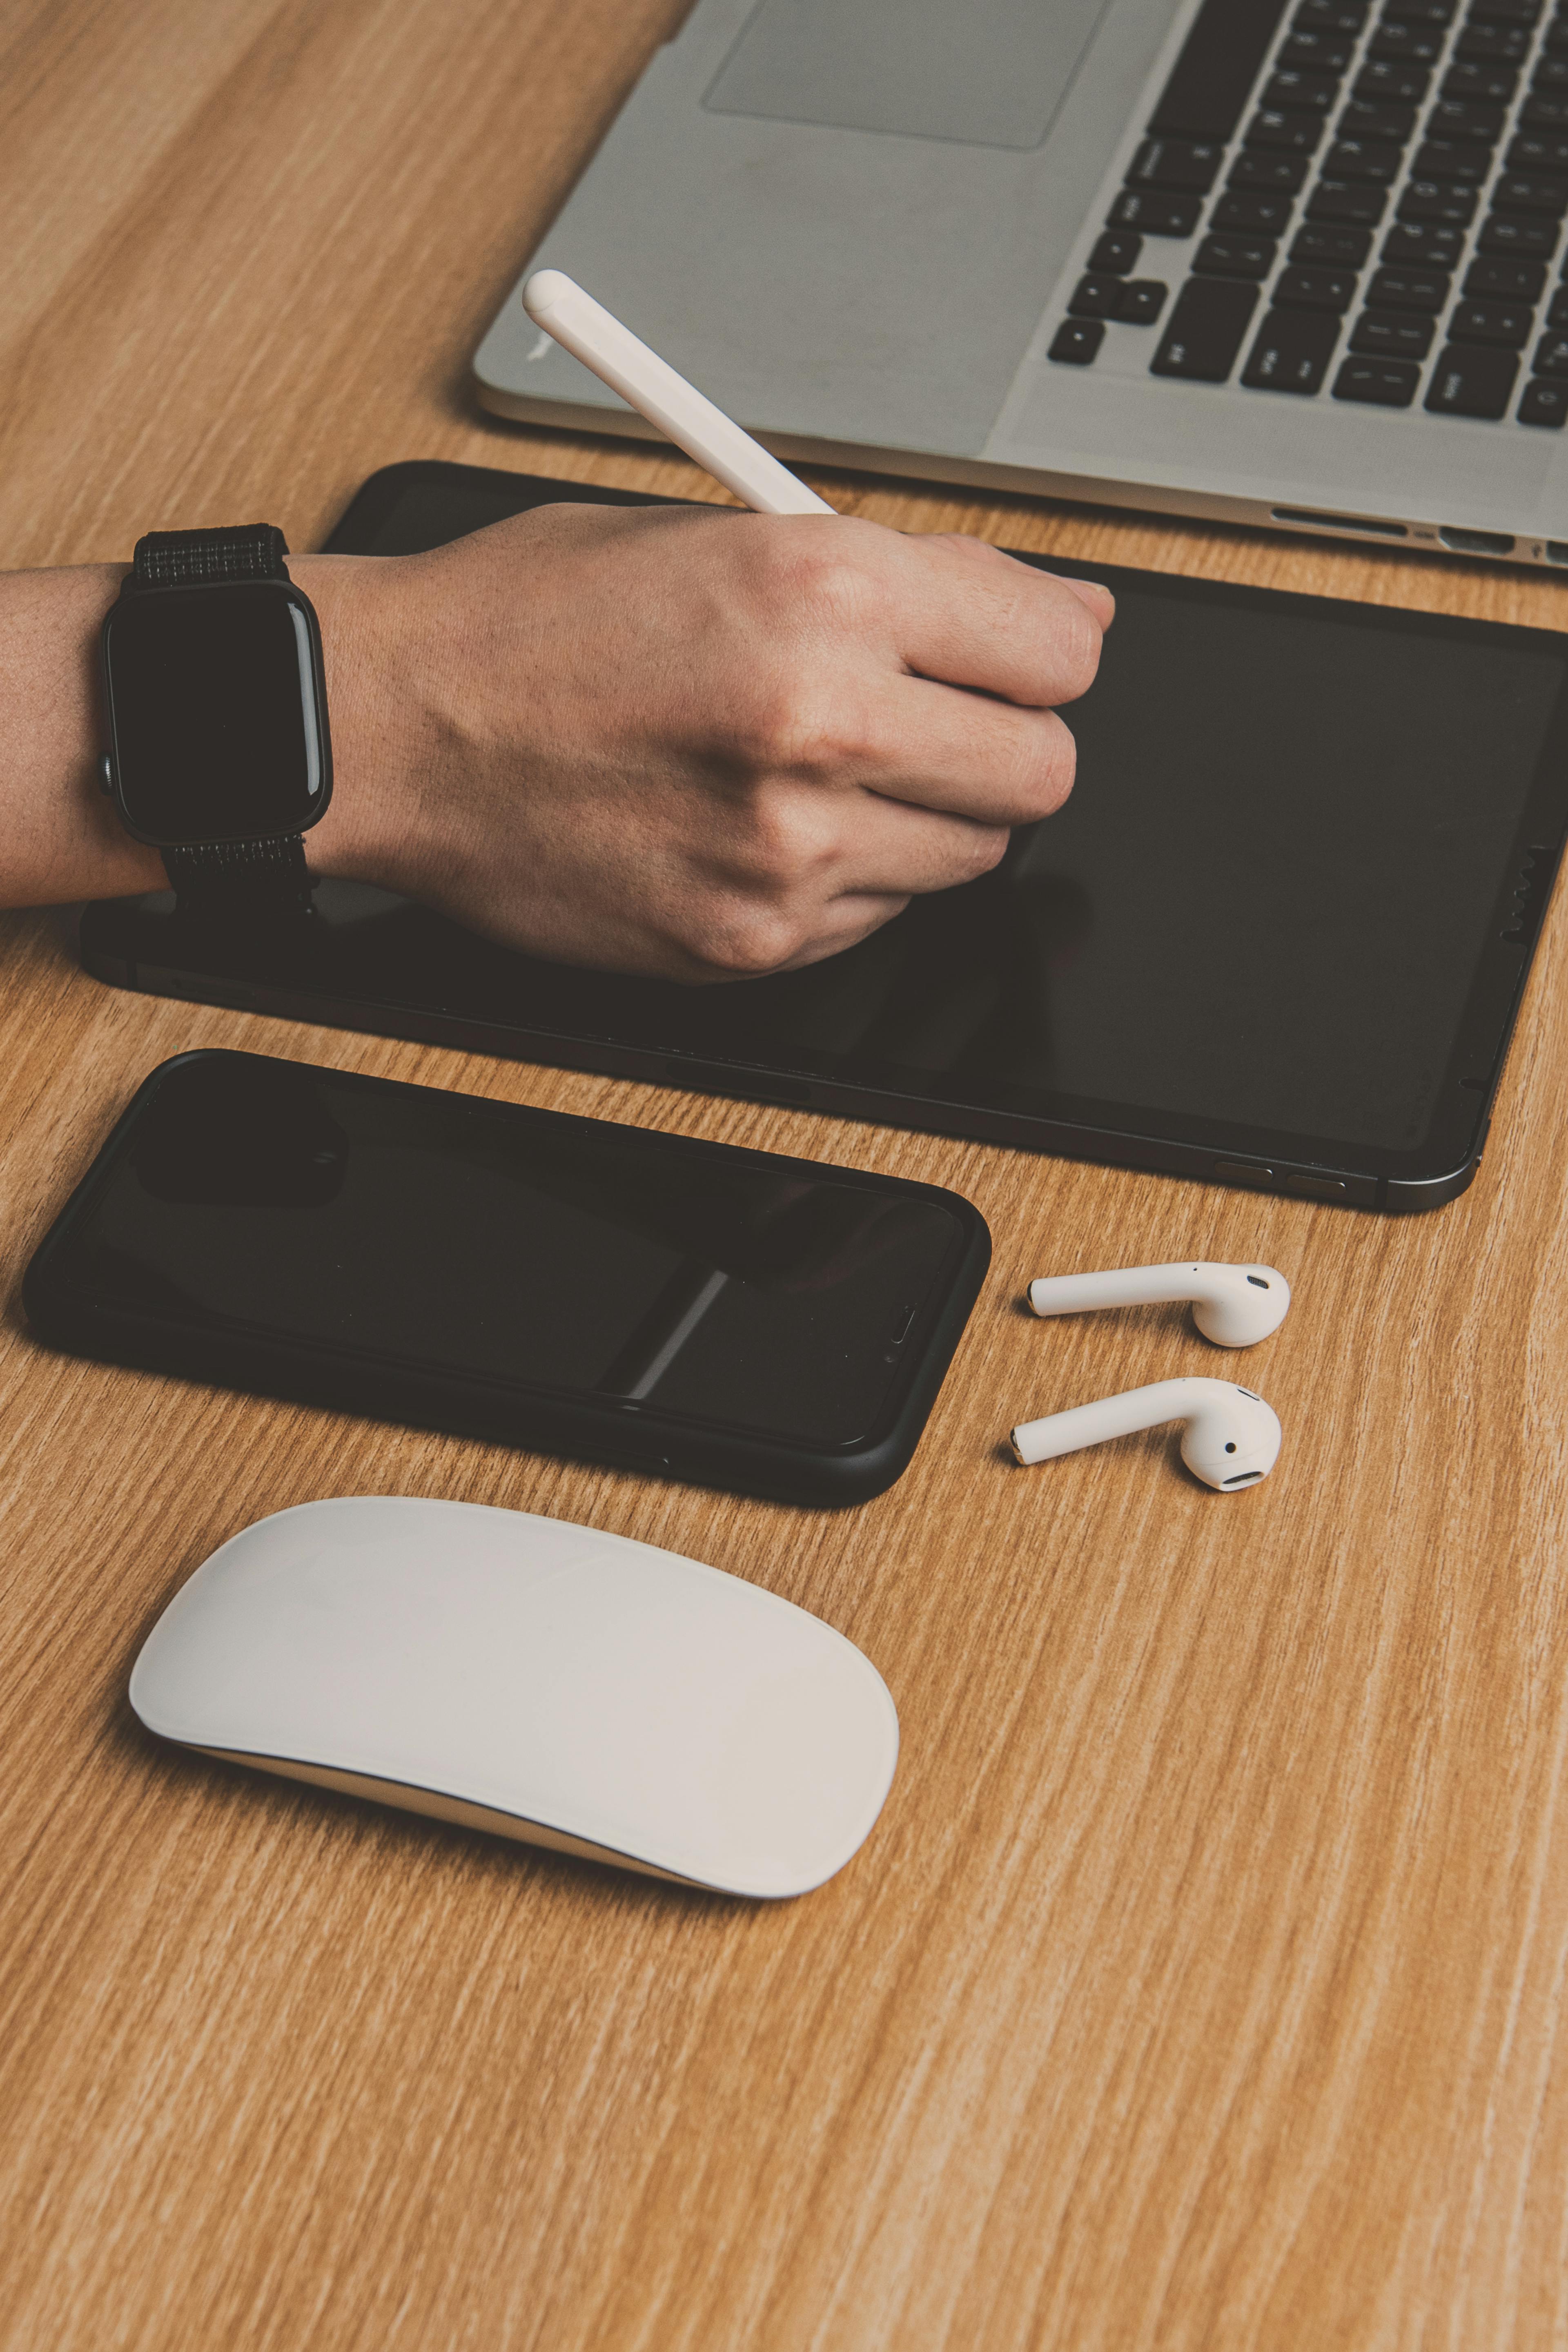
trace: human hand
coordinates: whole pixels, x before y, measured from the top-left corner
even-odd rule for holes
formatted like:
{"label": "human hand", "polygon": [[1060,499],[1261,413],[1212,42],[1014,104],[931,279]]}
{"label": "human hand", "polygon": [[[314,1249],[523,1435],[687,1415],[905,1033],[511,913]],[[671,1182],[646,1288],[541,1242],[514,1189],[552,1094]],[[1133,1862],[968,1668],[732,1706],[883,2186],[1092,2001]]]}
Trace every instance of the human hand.
{"label": "human hand", "polygon": [[1054,708],[1088,688],[1113,606],[1106,589],[1046,575],[971,539],[904,536],[854,518],[763,518],[715,508],[545,507],[415,559],[295,558],[290,569],[321,612],[337,777],[331,808],[306,841],[312,867],[401,888],[499,940],[555,960],[698,982],[803,966],[852,945],[923,893],[972,879],[1000,860],[1012,826],[1050,814],[1071,790],[1075,748]]}

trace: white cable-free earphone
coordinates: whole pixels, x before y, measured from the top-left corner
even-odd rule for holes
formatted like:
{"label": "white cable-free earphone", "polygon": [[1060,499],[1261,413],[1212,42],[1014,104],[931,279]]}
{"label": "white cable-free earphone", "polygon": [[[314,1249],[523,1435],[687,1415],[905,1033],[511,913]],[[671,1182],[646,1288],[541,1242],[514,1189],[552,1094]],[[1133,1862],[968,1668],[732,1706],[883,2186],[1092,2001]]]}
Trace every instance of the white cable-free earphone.
{"label": "white cable-free earphone", "polygon": [[1019,1465],[1034,1465],[1120,1436],[1178,1421],[1184,1423],[1180,1452],[1188,1470],[1213,1488],[1228,1492],[1259,1483],[1273,1468],[1282,1443],[1279,1418],[1262,1398],[1233,1383],[1202,1376],[1166,1380],[1014,1427],[1010,1433],[1011,1447]]}
{"label": "white cable-free earphone", "polygon": [[1028,1297],[1035,1314],[1046,1318],[1103,1308],[1181,1301],[1192,1301],[1194,1321],[1200,1333],[1216,1344],[1227,1348],[1250,1347],[1270,1335],[1283,1323],[1291,1297],[1285,1276],[1270,1265],[1182,1262],[1171,1264],[1040,1278],[1030,1284]]}

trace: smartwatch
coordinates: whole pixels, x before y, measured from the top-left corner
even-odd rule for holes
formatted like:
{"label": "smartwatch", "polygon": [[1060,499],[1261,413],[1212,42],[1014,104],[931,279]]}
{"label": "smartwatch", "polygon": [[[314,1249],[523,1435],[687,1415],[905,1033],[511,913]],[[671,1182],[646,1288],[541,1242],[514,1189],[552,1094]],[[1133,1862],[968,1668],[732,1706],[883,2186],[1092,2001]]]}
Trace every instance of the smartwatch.
{"label": "smartwatch", "polygon": [[319,627],[314,607],[287,573],[284,533],[272,526],[152,533],[137,541],[133,564],[104,624],[101,648],[109,744],[101,780],[129,833],[160,851],[182,914],[220,920],[298,920],[309,914],[311,885],[301,835],[324,814],[331,793],[331,763]]}

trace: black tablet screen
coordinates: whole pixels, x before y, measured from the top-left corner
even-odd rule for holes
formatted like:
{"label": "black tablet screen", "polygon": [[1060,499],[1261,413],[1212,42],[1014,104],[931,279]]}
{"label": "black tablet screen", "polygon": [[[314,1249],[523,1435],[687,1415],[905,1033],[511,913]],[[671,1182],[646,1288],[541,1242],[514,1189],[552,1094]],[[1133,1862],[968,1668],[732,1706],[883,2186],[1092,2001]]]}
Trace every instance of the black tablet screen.
{"label": "black tablet screen", "polygon": [[1493,916],[1564,672],[1553,655],[1494,642],[1457,646],[1345,619],[1212,606],[1124,589],[1095,688],[1066,716],[1079,744],[1078,782],[1061,812],[1017,838],[1001,877],[922,908],[798,993],[813,996],[820,1041],[926,1070],[969,1071],[1031,1089],[1398,1149],[1420,1140]]}
{"label": "black tablet screen", "polygon": [[[808,1072],[1037,1113],[1262,1139],[1273,1133],[1400,1155],[1422,1144],[1511,884],[1532,793],[1539,799],[1562,732],[1568,640],[1532,631],[1113,569],[1118,611],[1094,688],[1064,713],[1079,744],[1078,783],[1057,816],[1017,835],[1003,867],[977,884],[923,900],[856,950],[803,972],[701,991],[530,966],[515,995],[538,1028]],[[351,509],[331,544],[391,553],[429,545],[568,488],[465,468],[407,467],[379,478],[393,495]],[[1501,993],[1478,1076],[1500,1045],[1518,958],[1492,990]],[[498,960],[483,981],[492,1005],[514,991]],[[1542,812],[1543,858],[1554,856],[1563,815]]]}

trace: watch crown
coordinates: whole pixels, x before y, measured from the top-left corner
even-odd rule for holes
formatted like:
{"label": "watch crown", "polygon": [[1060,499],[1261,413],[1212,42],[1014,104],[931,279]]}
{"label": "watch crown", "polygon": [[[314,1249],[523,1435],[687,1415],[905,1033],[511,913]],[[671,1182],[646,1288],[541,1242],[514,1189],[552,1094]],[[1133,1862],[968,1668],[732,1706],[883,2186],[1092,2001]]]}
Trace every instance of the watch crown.
{"label": "watch crown", "polygon": [[110,755],[107,751],[102,754],[99,764],[100,790],[107,795],[112,794],[113,787],[113,777]]}

